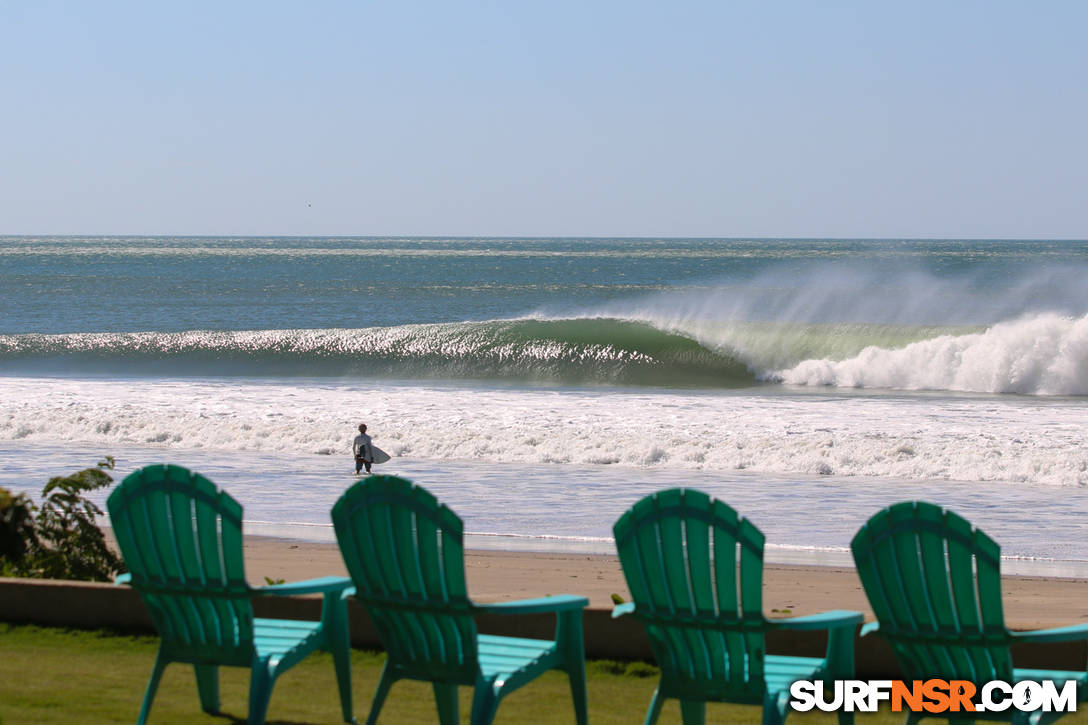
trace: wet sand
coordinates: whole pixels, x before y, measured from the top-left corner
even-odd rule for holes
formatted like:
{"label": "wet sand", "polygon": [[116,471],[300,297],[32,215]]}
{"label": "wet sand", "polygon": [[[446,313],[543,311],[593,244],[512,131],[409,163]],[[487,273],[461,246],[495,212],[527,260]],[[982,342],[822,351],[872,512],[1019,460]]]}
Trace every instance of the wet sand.
{"label": "wet sand", "polygon": [[[630,597],[617,557],[564,553],[532,553],[489,551],[466,552],[466,571],[470,596],[480,602],[500,601],[564,593],[587,595],[593,608],[612,608],[611,595],[615,592],[628,601]],[[763,607],[767,615],[783,614],[796,616],[832,609],[847,609],[865,612],[867,620],[873,617],[856,574],[852,568],[769,564],[765,567]],[[1088,580],[1026,576],[1006,576],[1003,580],[1003,598],[1007,624],[1012,628],[1025,629],[1068,625],[1088,620]],[[290,581],[325,575],[347,574],[336,545],[274,538],[248,536],[245,541],[246,572],[251,584],[263,584],[266,578]]]}

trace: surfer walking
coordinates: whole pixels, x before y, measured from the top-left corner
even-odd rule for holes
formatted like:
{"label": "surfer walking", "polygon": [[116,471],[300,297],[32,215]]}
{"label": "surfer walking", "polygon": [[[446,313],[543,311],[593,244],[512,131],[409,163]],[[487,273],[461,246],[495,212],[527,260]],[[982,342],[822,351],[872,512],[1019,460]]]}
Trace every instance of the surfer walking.
{"label": "surfer walking", "polygon": [[371,473],[371,466],[374,460],[374,456],[371,438],[366,432],[367,428],[366,424],[360,424],[358,428],[359,434],[354,438],[353,447],[353,453],[355,460],[355,472],[357,476],[364,466],[367,473]]}

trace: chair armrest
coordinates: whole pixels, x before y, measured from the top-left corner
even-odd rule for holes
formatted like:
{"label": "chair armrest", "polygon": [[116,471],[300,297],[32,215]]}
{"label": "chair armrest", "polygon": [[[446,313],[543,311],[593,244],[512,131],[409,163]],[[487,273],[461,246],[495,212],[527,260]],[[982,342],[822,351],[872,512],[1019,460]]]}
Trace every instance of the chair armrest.
{"label": "chair armrest", "polygon": [[554,596],[505,602],[474,604],[475,608],[480,611],[501,614],[524,614],[550,612],[559,612],[585,608],[590,603],[587,597],[563,594]]}
{"label": "chair armrest", "polygon": [[875,621],[864,624],[859,635],[863,637],[869,634],[874,633],[879,631],[879,621]]}
{"label": "chair armrest", "polygon": [[1029,642],[1056,642],[1088,640],[1088,623],[1070,626],[1022,632],[1010,631],[1009,633],[1014,640]]}
{"label": "chair armrest", "polygon": [[127,585],[131,583],[131,573],[123,573],[114,578],[114,586]]}
{"label": "chair armrest", "polygon": [[615,619],[619,617],[633,613],[636,608],[636,604],[633,602],[627,602],[614,606],[610,618]]}
{"label": "chair armrest", "polygon": [[352,583],[350,578],[337,576],[327,576],[296,582],[263,586],[255,588],[255,592],[262,595],[275,595],[280,596],[310,594],[315,593],[331,593],[340,592],[350,587]]}
{"label": "chair armrest", "polygon": [[864,615],[860,612],[845,610],[833,610],[817,614],[783,619],[767,619],[768,627],[775,629],[804,630],[815,630],[834,629],[842,627],[853,627],[863,622]]}

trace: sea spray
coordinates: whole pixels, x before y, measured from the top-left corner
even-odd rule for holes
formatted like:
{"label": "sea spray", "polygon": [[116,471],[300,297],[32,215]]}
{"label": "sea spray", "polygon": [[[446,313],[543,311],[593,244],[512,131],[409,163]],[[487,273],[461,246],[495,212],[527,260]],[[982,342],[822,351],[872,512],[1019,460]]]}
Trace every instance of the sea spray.
{"label": "sea spray", "polygon": [[1009,277],[1005,267],[986,265],[940,273],[908,266],[871,268],[850,261],[827,262],[767,270],[746,280],[708,281],[703,289],[677,291],[603,305],[591,314],[640,321],[654,328],[695,340],[702,346],[743,363],[759,380],[794,384],[1017,393],[1031,395],[1084,395],[1088,386],[1083,318],[1088,314],[1088,269],[1081,265],[1031,267]]}
{"label": "sea spray", "polygon": [[1080,263],[1023,267],[1012,274],[1007,266],[982,263],[970,267],[963,261],[936,269],[922,269],[908,259],[891,266],[845,260],[777,264],[744,278],[707,278],[694,285],[640,297],[613,301],[578,313],[620,318],[649,320],[661,325],[680,325],[700,321],[733,321],[793,323],[860,323],[908,326],[987,325],[1029,314],[1050,311],[1076,316],[1088,313],[1088,266]]}

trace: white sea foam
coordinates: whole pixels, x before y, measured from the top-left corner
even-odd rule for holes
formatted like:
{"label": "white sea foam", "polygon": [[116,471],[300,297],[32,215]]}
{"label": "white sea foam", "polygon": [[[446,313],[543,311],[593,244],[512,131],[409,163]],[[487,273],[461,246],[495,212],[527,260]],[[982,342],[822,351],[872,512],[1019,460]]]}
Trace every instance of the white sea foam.
{"label": "white sea foam", "polygon": [[767,378],[791,384],[914,390],[944,390],[1035,395],[1088,395],[1088,316],[1072,318],[1049,313],[997,324],[979,334],[949,335],[912,343],[898,349],[870,346],[846,360],[807,360],[791,368],[768,374]]}
{"label": "white sea foam", "polygon": [[746,471],[773,474],[822,474],[919,480],[1002,481],[1067,486],[1088,484],[1088,453],[1084,446],[1088,407],[1078,400],[995,397],[788,394],[655,392],[629,389],[475,388],[460,386],[367,385],[222,381],[80,380],[3,377],[4,396],[0,400],[0,440],[50,444],[147,445],[176,449],[344,454],[352,430],[362,419],[370,424],[377,444],[393,455],[429,460],[468,460],[533,464],[615,465],[673,470]]}

